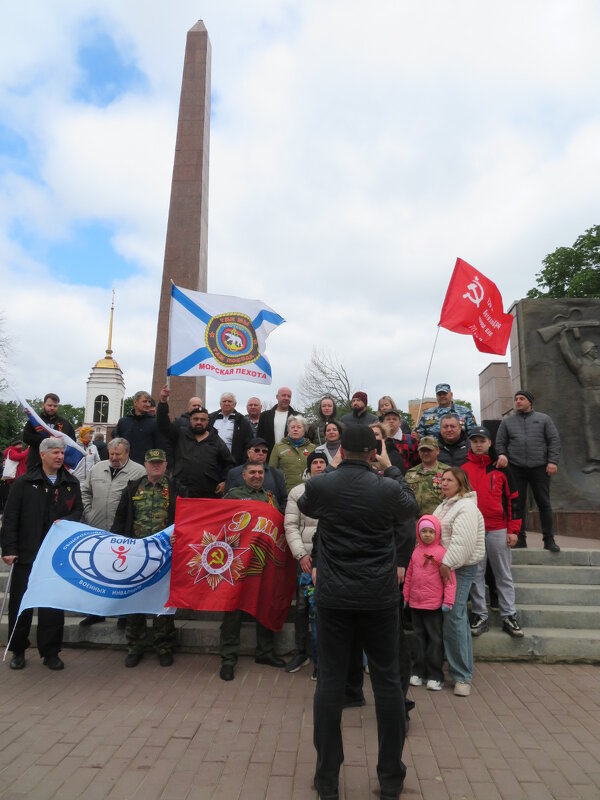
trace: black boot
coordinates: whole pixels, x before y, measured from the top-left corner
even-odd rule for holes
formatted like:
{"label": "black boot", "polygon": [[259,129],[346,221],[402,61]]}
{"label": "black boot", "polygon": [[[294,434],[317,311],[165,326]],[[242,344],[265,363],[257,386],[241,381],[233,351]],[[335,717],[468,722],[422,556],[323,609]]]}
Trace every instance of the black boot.
{"label": "black boot", "polygon": [[560,547],[556,542],[553,536],[551,536],[544,539],[544,549],[545,549],[551,552],[556,553],[560,552]]}

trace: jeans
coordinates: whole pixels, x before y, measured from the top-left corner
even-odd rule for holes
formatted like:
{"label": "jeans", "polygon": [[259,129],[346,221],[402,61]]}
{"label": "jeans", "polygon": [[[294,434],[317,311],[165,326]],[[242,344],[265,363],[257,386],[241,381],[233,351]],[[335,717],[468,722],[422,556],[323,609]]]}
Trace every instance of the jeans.
{"label": "jeans", "polygon": [[399,618],[397,605],[389,608],[368,611],[332,609],[319,606],[317,612],[319,674],[314,700],[314,742],[317,752],[316,777],[323,790],[334,792],[338,787],[339,770],[344,758],[341,730],[341,721],[346,679],[356,642],[362,643],[368,658],[371,682],[375,698],[379,751],[377,771],[382,792],[391,794],[399,793],[402,789],[406,768],[401,759],[405,735],[404,699],[401,686],[398,663],[398,636]]}
{"label": "jeans", "polygon": [[462,567],[455,570],[456,588],[455,602],[450,612],[444,612],[443,637],[450,675],[455,682],[472,683],[473,663],[472,644],[470,628],[467,612],[467,602],[472,583],[476,573],[477,564]]}
{"label": "jeans", "polygon": [[488,614],[485,596],[485,582],[486,564],[490,562],[495,578],[500,611],[502,619],[516,614],[515,599],[515,592],[511,569],[512,559],[512,552],[506,541],[507,529],[492,531],[487,531],[485,535],[486,554],[478,566],[471,590],[471,596],[472,612],[487,620]]}
{"label": "jeans", "polygon": [[525,536],[527,517],[527,494],[528,484],[531,488],[539,511],[543,540],[553,537],[553,525],[552,510],[550,502],[550,477],[546,474],[546,465],[530,468],[520,467],[510,464],[517,485],[521,517],[521,526],[520,535]]}

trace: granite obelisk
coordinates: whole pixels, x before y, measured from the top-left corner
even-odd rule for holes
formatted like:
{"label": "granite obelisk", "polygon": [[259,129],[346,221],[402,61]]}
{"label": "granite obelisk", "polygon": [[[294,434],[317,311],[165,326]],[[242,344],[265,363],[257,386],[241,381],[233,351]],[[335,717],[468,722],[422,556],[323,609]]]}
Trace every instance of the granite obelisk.
{"label": "granite obelisk", "polygon": [[[171,283],[197,291],[207,291],[208,188],[210,111],[210,66],[211,46],[206,28],[202,21],[198,21],[187,34],[170,200],[158,320],[152,388],[152,394],[156,399],[166,379]],[[205,378],[172,377],[170,405],[173,414],[183,413],[189,397],[197,395],[205,401]]]}

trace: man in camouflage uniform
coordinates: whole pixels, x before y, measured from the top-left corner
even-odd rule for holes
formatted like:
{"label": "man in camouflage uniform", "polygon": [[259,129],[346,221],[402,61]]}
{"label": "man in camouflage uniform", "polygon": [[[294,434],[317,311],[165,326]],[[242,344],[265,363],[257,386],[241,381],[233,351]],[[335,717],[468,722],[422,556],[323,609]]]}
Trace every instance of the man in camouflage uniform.
{"label": "man in camouflage uniform", "polygon": [[[240,644],[240,634],[242,618],[242,614],[240,610],[225,612],[220,630],[220,643],[219,650],[222,661],[220,672],[220,678],[225,681],[231,681],[234,677],[234,670],[237,663]],[[242,474],[245,486],[233,488],[224,495],[224,499],[231,499],[235,500],[244,499],[268,503],[276,509],[280,510],[276,499],[271,491],[265,491],[263,487],[264,475],[264,464],[249,462],[243,466]],[[257,644],[255,656],[255,663],[277,667],[285,667],[285,662],[281,658],[274,656],[274,633],[256,620],[256,638]]]}
{"label": "man in camouflage uniform", "polygon": [[440,421],[443,416],[450,412],[455,413],[458,417],[463,431],[468,435],[471,430],[478,426],[472,411],[466,406],[459,404],[453,403],[453,395],[450,385],[446,383],[441,383],[436,386],[436,398],[438,402],[437,406],[424,412],[418,424],[416,431],[419,437],[428,436],[438,437],[440,433]]}
{"label": "man in camouflage uniform", "polygon": [[432,436],[425,436],[420,440],[418,451],[422,462],[406,472],[405,479],[407,483],[413,491],[418,505],[420,514],[432,514],[444,498],[441,491],[441,478],[444,471],[450,468],[446,465],[438,461],[439,451],[438,440]]}
{"label": "man in camouflage uniform", "polygon": [[[172,524],[174,520],[176,495],[173,484],[166,476],[167,459],[165,451],[161,449],[149,449],[145,455],[146,476],[129,481],[122,495],[111,530],[115,533],[134,538],[144,538],[160,531]],[[160,666],[170,667],[174,661],[172,653],[175,642],[175,628],[173,615],[166,614],[153,616],[153,645],[159,657]],[[142,614],[127,615],[126,636],[128,647],[128,654],[125,661],[125,666],[131,668],[136,666],[143,657],[146,640],[146,615]]]}

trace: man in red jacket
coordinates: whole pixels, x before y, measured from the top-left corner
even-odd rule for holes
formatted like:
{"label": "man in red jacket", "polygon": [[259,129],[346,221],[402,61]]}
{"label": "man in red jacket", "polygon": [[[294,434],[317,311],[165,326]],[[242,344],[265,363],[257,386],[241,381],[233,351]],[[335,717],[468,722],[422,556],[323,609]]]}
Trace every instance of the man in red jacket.
{"label": "man in red jacket", "polygon": [[465,463],[461,467],[467,474],[473,488],[477,494],[477,505],[484,518],[486,554],[478,566],[471,590],[472,617],[471,632],[473,636],[479,636],[488,630],[488,612],[485,597],[485,574],[488,558],[495,577],[503,631],[514,637],[523,637],[523,632],[519,625],[516,614],[514,586],[511,569],[511,549],[515,546],[521,522],[516,484],[508,468],[501,469],[496,466],[497,457],[488,430],[483,427],[476,427],[469,434],[470,449]]}

